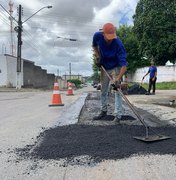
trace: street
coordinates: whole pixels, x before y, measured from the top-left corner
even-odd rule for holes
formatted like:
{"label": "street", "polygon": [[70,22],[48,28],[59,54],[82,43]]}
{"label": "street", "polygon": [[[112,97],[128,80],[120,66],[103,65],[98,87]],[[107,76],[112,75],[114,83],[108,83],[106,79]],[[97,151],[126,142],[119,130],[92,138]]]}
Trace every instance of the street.
{"label": "street", "polygon": [[[18,180],[70,180],[150,180],[174,180],[176,176],[176,147],[170,151],[173,153],[157,154],[147,154],[145,155],[135,154],[129,157],[115,160],[106,160],[99,162],[92,162],[88,155],[84,154],[82,158],[78,157],[75,159],[80,163],[66,164],[65,159],[33,159],[29,157],[20,157],[17,150],[35,144],[35,147],[40,145],[41,142],[37,139],[40,133],[45,132],[46,130],[60,126],[61,131],[62,126],[67,127],[67,125],[76,124],[78,120],[78,116],[83,105],[88,92],[93,91],[97,91],[92,87],[87,86],[80,90],[74,90],[74,96],[66,96],[67,91],[61,91],[61,96],[64,106],[58,107],[49,107],[52,97],[52,91],[11,92],[0,92],[0,162],[1,160],[0,172],[2,180],[9,180],[13,179]],[[175,97],[175,91],[173,93],[167,92],[169,97],[164,96],[163,90],[155,96],[150,96],[147,100],[145,95],[137,96],[138,95],[129,96],[130,101],[132,102],[138,107],[157,115],[162,121],[167,121],[174,126],[176,121],[175,109],[170,107],[155,105],[150,106],[154,98],[156,103],[162,103],[172,97]]]}

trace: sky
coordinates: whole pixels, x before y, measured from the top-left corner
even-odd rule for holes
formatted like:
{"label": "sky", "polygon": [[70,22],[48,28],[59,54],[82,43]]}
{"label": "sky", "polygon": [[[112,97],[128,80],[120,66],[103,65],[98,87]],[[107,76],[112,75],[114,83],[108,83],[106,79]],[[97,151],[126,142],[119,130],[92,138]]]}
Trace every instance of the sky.
{"label": "sky", "polygon": [[[43,0],[11,0],[13,4],[13,11],[12,15],[15,19],[12,24],[13,28],[11,34],[10,22],[8,13],[0,6],[0,54],[4,54],[4,53],[16,56],[17,50],[17,33],[13,30],[17,25],[16,20],[18,23],[18,8],[20,4],[22,7],[22,20],[23,24],[22,41],[23,41],[22,48],[22,58],[32,61],[37,65],[47,70],[47,73],[53,73],[56,75],[62,75],[69,74],[71,69],[71,74],[87,76],[91,76],[93,74],[92,69],[92,40],[93,34],[101,28],[105,23],[110,22],[114,24],[117,28],[117,34],[118,32],[118,27],[123,24],[132,25],[133,23],[132,17],[134,14],[138,0],[60,0],[49,0],[51,1]],[[0,0],[0,4],[9,12],[9,0]],[[53,7],[49,9],[44,7],[49,5]],[[71,41],[70,39],[73,39],[77,41]],[[36,13],[39,9],[40,11]]]}

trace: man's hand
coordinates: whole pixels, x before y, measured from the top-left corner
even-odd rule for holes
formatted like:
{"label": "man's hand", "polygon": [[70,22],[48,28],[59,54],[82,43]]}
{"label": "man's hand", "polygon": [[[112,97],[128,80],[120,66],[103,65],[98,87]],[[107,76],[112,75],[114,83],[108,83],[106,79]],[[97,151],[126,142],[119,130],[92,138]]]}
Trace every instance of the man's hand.
{"label": "man's hand", "polygon": [[153,80],[151,81],[155,81],[155,77],[151,79]]}
{"label": "man's hand", "polygon": [[117,86],[116,88],[115,84],[111,84],[111,85],[113,89],[113,90],[117,90]]}
{"label": "man's hand", "polygon": [[121,86],[121,81],[120,80],[116,80],[115,82],[115,86],[118,88],[122,87]]}
{"label": "man's hand", "polygon": [[121,85],[120,81],[117,81],[114,83],[110,85],[114,88],[112,89],[117,91],[120,87],[121,89]]}

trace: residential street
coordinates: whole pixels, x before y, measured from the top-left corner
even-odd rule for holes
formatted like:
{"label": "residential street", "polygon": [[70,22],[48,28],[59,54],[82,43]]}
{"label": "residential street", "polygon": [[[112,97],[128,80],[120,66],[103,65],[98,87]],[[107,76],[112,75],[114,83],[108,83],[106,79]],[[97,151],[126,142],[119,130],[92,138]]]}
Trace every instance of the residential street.
{"label": "residential street", "polygon": [[[97,109],[99,105],[95,103],[92,107],[85,106],[86,98],[90,91],[99,95],[100,92],[91,86],[89,86],[82,89],[73,91],[75,96],[66,96],[67,91],[60,91],[61,95],[63,106],[50,107],[52,96],[52,91],[40,91],[0,92],[0,162],[1,160],[0,172],[2,180],[72,180],[166,180],[174,180],[176,176],[176,147],[174,143],[176,142],[175,130],[176,126],[176,114],[175,107],[169,104],[170,100],[176,99],[176,90],[158,91],[155,96],[137,95],[127,95],[129,101],[138,108],[147,112],[152,116],[156,116],[156,122],[152,121],[152,126],[160,123],[169,124],[171,130],[169,135],[171,135],[171,140],[167,140],[160,142],[156,142],[148,144],[134,140],[136,144],[126,143],[126,139],[120,143],[119,152],[115,140],[120,141],[124,134],[120,134],[117,140],[114,135],[120,131],[127,127],[127,123],[121,126],[116,126],[111,122],[97,122],[87,121],[92,118],[91,113],[93,109],[98,113]],[[86,108],[88,109],[87,120],[82,114],[82,121],[78,117],[83,113]],[[134,116],[124,102],[124,104],[130,116]],[[150,151],[151,149],[155,150],[157,146],[161,146],[160,151]],[[108,143],[102,141],[103,137],[109,138]],[[127,151],[133,152],[134,147],[137,153],[130,153],[126,156]],[[161,134],[169,133],[166,128]],[[138,148],[143,148],[140,152]],[[126,132],[131,139],[130,134]],[[123,154],[123,145],[125,148]],[[111,155],[109,159],[103,157],[108,157]]]}
{"label": "residential street", "polygon": [[176,180],[176,39],[175,16],[176,0],[122,0],[96,0],[92,1],[86,0],[69,1],[63,0],[53,0],[49,1],[37,0],[26,1],[18,0],[1,0],[0,5],[0,127],[0,180]]}

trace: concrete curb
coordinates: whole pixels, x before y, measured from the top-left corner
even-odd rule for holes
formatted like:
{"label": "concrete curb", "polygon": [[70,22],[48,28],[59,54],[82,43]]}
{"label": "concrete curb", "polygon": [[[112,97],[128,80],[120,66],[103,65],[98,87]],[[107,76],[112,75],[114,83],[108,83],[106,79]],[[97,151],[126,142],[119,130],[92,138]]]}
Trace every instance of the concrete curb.
{"label": "concrete curb", "polygon": [[58,124],[55,126],[61,126],[73,124],[77,123],[78,121],[79,116],[82,108],[85,102],[86,96],[87,98],[88,93],[85,93],[81,95],[75,102],[71,103],[67,109],[65,109],[59,117],[58,120]]}

